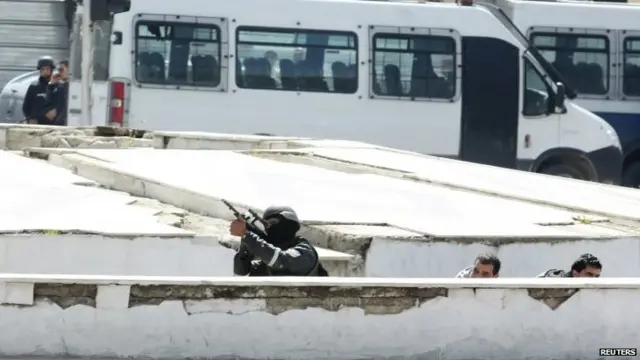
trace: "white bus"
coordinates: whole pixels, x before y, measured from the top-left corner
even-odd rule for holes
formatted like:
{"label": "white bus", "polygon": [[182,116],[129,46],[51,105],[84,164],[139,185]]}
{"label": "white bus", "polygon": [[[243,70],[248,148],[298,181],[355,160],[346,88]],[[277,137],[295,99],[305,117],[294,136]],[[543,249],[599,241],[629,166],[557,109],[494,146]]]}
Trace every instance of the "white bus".
{"label": "white bus", "polygon": [[622,144],[624,154],[622,183],[627,186],[640,188],[640,7],[636,4],[620,4],[568,1],[549,2],[545,1],[488,0],[503,9],[516,25],[538,49],[543,56],[562,74],[567,86],[573,88],[577,93],[576,103],[600,116],[610,123],[617,132]]}
{"label": "white bus", "polygon": [[[180,1],[132,0],[130,11],[114,15],[113,21],[99,21],[93,24],[94,42],[91,125],[113,124],[141,129],[253,133],[347,139],[487,164],[610,183],[619,182],[621,158],[620,142],[614,130],[605,121],[565,98],[565,87],[549,65],[527,42],[504,14],[495,8],[451,4],[341,0],[186,0]],[[72,83],[70,88],[69,125],[81,125],[80,36],[82,9],[76,15],[71,61]]]}

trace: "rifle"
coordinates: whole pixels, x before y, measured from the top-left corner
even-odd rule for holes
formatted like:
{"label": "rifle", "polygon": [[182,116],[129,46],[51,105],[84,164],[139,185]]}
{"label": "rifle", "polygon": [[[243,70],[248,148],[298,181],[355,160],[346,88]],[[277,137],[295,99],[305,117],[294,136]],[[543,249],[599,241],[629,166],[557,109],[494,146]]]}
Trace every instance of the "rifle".
{"label": "rifle", "polygon": [[234,206],[224,199],[220,199],[229,209],[237,219],[245,222],[248,230],[254,233],[264,239],[268,238],[267,237],[266,230],[267,225],[263,218],[254,211],[250,209],[245,214],[241,214]]}

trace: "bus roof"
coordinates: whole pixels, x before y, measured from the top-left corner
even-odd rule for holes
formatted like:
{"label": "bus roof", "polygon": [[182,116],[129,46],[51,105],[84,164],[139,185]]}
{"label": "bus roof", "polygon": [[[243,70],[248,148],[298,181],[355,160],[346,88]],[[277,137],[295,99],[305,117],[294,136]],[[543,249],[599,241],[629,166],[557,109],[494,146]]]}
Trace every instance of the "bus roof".
{"label": "bus roof", "polygon": [[[303,29],[315,29],[350,30],[359,25],[369,25],[440,28],[446,29],[453,28],[462,35],[504,37],[509,35],[504,28],[487,9],[479,6],[464,6],[452,3],[397,1],[349,0],[272,0],[268,1],[254,0],[193,0],[173,1],[137,0],[132,2],[131,11],[115,15],[117,23],[121,19],[127,22],[138,14],[153,14],[210,17],[222,17],[233,18],[237,24],[260,26],[265,23],[265,18],[272,17],[267,21],[271,27],[299,27]],[[327,21],[326,13],[331,13],[331,20]]]}
{"label": "bus roof", "polygon": [[521,29],[533,26],[568,27],[580,27],[604,29],[622,29],[629,30],[640,29],[640,23],[637,19],[640,15],[640,6],[631,4],[566,1],[539,1],[517,0],[496,0],[495,3],[504,9]]}

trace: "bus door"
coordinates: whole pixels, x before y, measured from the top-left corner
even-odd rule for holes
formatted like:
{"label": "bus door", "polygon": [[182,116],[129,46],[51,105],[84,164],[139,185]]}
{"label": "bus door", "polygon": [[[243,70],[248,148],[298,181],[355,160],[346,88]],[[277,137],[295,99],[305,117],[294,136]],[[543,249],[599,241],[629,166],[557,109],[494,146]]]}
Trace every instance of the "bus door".
{"label": "bus door", "polygon": [[500,39],[479,37],[462,37],[462,104],[460,154],[461,160],[509,168],[517,168],[517,146],[519,121],[520,65],[520,53],[517,47]]}

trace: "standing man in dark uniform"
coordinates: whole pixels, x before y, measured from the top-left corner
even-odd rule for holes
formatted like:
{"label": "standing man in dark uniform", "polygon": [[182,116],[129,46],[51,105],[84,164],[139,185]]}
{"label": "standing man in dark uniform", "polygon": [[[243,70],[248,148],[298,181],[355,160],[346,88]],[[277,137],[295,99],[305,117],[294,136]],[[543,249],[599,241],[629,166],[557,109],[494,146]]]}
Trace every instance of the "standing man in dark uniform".
{"label": "standing man in dark uniform", "polygon": [[264,213],[263,217],[266,224],[266,229],[267,238],[262,238],[257,234],[247,230],[246,222],[238,219],[232,222],[230,226],[230,234],[241,237],[241,243],[240,248],[234,258],[234,274],[243,276],[329,276],[321,264],[315,248],[305,239],[296,235],[300,228],[300,223],[297,215],[292,208],[285,206],[270,206]]}
{"label": "standing man in dark uniform", "polygon": [[27,90],[23,103],[22,111],[28,123],[33,124],[50,125],[55,119],[55,109],[49,102],[47,95],[48,86],[54,67],[54,60],[50,57],[46,56],[39,59],[37,63],[37,68],[41,73],[39,79],[32,83]]}

